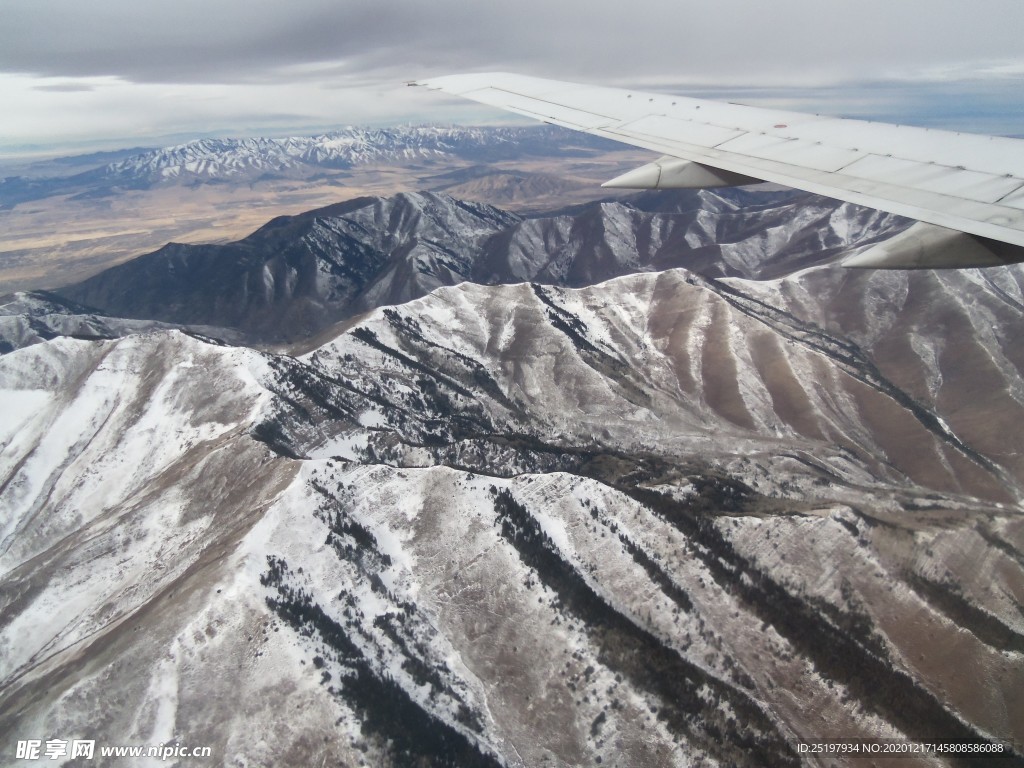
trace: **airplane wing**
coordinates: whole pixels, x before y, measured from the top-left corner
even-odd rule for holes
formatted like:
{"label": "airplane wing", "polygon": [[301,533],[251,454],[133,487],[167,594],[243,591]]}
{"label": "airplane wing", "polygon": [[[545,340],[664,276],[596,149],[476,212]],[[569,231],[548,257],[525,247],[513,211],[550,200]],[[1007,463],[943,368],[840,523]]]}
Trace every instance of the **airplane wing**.
{"label": "airplane wing", "polygon": [[553,124],[607,138],[660,153],[662,158],[604,184],[613,188],[695,188],[773,182],[918,220],[903,233],[843,261],[844,266],[875,268],[953,268],[1002,265],[1024,261],[1024,140],[987,136],[775,110],[652,93],[563,82],[504,73],[444,76],[411,83],[450,93]]}

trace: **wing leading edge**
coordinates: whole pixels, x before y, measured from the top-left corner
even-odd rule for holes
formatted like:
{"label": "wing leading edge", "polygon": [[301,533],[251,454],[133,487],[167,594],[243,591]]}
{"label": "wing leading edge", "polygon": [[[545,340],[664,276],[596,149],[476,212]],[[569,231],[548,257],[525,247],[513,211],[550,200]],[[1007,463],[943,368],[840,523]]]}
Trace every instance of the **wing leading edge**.
{"label": "wing leading edge", "polygon": [[844,266],[875,268],[952,268],[1002,265],[1024,261],[1024,141],[1019,140],[829,117],[644,92],[571,83],[503,73],[437,77],[415,83],[550,123],[658,152],[662,158],[610,181],[605,186],[636,188],[695,188],[773,182],[915,219],[917,223],[898,236],[844,260]]}

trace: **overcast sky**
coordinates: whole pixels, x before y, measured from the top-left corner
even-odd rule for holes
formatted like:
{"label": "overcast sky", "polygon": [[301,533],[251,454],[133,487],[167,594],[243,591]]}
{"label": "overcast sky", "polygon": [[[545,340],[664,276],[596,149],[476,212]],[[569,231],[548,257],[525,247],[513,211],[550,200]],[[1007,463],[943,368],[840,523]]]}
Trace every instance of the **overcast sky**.
{"label": "overcast sky", "polygon": [[506,121],[505,115],[402,84],[409,79],[458,72],[502,70],[563,79],[739,97],[734,100],[850,115],[949,123],[957,128],[1024,135],[1024,2],[1020,0],[599,0],[475,0],[161,0],[0,0],[0,155],[50,147],[158,145],[171,137],[308,133],[340,125],[409,122],[473,123]]}

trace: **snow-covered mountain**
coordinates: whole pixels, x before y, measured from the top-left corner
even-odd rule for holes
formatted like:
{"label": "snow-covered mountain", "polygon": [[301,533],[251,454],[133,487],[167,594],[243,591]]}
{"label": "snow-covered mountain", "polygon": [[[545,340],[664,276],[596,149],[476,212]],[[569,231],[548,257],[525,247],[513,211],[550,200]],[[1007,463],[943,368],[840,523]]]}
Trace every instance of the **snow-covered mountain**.
{"label": "snow-covered mountain", "polygon": [[[289,175],[320,168],[348,168],[355,165],[382,162],[413,162],[444,157],[501,159],[504,155],[564,153],[565,131],[551,127],[487,128],[408,126],[392,128],[347,128],[320,135],[288,138],[203,139],[122,159],[105,166],[101,172],[105,178],[131,183],[141,181],[153,182],[169,179],[203,181],[247,179],[270,175]],[[581,141],[572,141],[570,146],[607,147],[607,141],[586,137]]]}
{"label": "snow-covered mountain", "polygon": [[362,198],[297,216],[276,219],[241,241],[225,245],[171,245],[58,291],[62,296],[114,316],[229,327],[260,341],[281,341],[307,337],[334,323],[373,308],[421,297],[438,287],[466,281],[493,284],[527,281],[574,286],[588,285],[625,274],[683,266],[706,275],[769,276],[834,260],[837,254],[882,238],[905,226],[904,219],[814,196],[761,190],[750,192],[688,192],[656,198],[659,210],[644,210],[651,198],[641,195],[631,201],[590,204],[572,212],[527,218],[491,206],[461,201],[440,193],[407,193],[388,198]]}
{"label": "snow-covered mountain", "polygon": [[[403,293],[395,306],[360,305],[364,313],[273,353],[162,327],[103,326],[114,339],[57,337],[59,315],[87,317],[89,310],[25,296],[7,311],[31,312],[46,332],[0,358],[0,391],[9,415],[0,426],[0,749],[10,763],[15,738],[88,738],[107,745],[174,743],[212,747],[215,765],[835,765],[838,759],[799,756],[796,744],[830,737],[1001,742],[1024,739],[1024,452],[1024,270],[858,273],[815,263],[822,249],[834,254],[902,225],[855,209],[777,196],[745,210],[728,197],[661,198],[662,212],[608,205],[530,220],[432,195],[367,200],[264,228],[284,252],[311,236],[384,255],[350,300],[378,284]],[[371,276],[417,248],[422,263],[510,285],[428,283],[417,268],[382,283]],[[666,268],[670,250],[686,243],[696,268]]]}
{"label": "snow-covered mountain", "polygon": [[[155,320],[114,317],[74,303],[48,292],[23,292],[3,297],[0,303],[0,354],[59,337],[96,340],[117,338],[125,335],[159,329],[175,329],[181,326],[162,323]],[[190,331],[197,334],[208,333],[233,342],[243,342],[243,336],[223,327],[205,327],[198,325],[189,327]]]}
{"label": "snow-covered mountain", "polygon": [[174,184],[245,183],[276,179],[344,178],[344,170],[367,164],[415,164],[454,158],[477,162],[495,162],[511,158],[556,156],[564,158],[622,147],[606,140],[585,136],[551,126],[505,127],[479,127],[402,126],[393,128],[371,128],[349,127],[318,135],[281,138],[206,138],[175,146],[144,151],[89,170],[65,176],[52,175],[41,178],[8,177],[0,179],[0,208],[13,206],[20,202],[68,193],[86,197],[109,195],[113,192]]}

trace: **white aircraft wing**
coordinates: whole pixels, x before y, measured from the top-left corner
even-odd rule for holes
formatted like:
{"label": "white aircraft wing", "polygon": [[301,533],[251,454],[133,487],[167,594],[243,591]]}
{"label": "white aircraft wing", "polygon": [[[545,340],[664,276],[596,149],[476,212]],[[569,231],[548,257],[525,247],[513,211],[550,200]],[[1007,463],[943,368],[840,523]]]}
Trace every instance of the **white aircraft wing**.
{"label": "white aircraft wing", "polygon": [[895,237],[843,261],[845,267],[924,268],[991,266],[1024,261],[1024,140],[961,133],[760,108],[660,94],[571,83],[503,73],[445,76],[415,83],[550,123],[658,152],[663,158],[610,181],[605,186],[636,188],[666,188],[727,186],[769,181],[916,219],[917,223]]}

